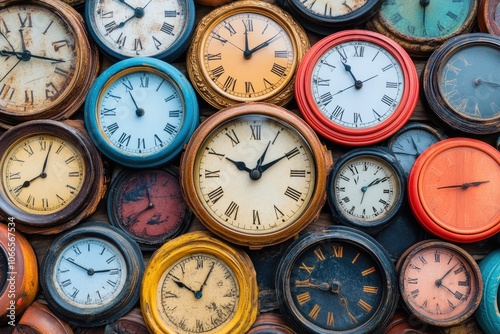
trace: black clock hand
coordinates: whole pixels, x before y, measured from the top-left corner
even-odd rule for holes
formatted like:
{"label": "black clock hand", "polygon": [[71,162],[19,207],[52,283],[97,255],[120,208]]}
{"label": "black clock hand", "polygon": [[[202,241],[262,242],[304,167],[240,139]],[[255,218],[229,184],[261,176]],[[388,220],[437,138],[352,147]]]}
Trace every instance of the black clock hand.
{"label": "black clock hand", "polygon": [[358,89],[362,88],[363,84],[363,82],[357,79],[352,72],[352,70],[351,66],[347,64],[347,57],[342,54],[338,48],[337,50],[341,58],[341,61],[344,67],[345,71],[347,71],[353,79],[354,81],[354,86],[357,90]]}
{"label": "black clock hand", "polygon": [[40,176],[43,178],[45,178],[47,176],[45,172],[47,165],[48,159],[52,146],[52,142],[50,142],[47,153],[46,157],[43,164],[42,169]]}
{"label": "black clock hand", "polygon": [[134,7],[129,4],[124,0],[117,0],[122,3],[128,7],[134,10],[135,10],[135,7]]}
{"label": "black clock hand", "polygon": [[478,186],[484,183],[488,183],[490,181],[486,180],[488,181],[479,181],[464,183],[462,184],[445,186],[437,187],[437,189],[456,188],[461,188],[465,190],[471,186]]}
{"label": "black clock hand", "polygon": [[423,19],[422,23],[423,27],[424,35],[426,35],[426,30],[425,25],[426,27],[426,9],[429,4],[430,4],[430,0],[420,0],[420,4],[423,8]]}
{"label": "black clock hand", "polygon": [[272,141],[269,141],[263,153],[259,159],[258,159],[255,169],[259,169],[261,167],[266,155],[268,149],[271,142]]}
{"label": "black clock hand", "polygon": [[282,156],[266,164],[261,166],[259,169],[260,172],[263,173],[268,169],[284,158],[287,157],[288,157],[294,153],[298,153],[297,148],[295,148],[286,153]]}
{"label": "black clock hand", "polygon": [[245,40],[245,48],[243,52],[244,57],[245,59],[249,59],[251,54],[249,49],[248,40],[248,30],[246,25],[243,21],[243,24],[245,28],[244,36]]}
{"label": "black clock hand", "polygon": [[467,296],[464,296],[457,291],[458,292],[454,292],[445,285],[441,285],[438,287],[442,287],[444,288],[452,294],[459,300],[463,300],[467,298]]}
{"label": "black clock hand", "polygon": [[82,269],[83,269],[88,272],[92,270],[93,271],[92,269],[88,268],[85,267],[77,263],[72,260],[71,260],[68,258],[63,258],[66,260],[76,266]]}
{"label": "black clock hand", "polygon": [[[355,84],[354,84],[350,86],[340,90],[337,92],[331,95],[333,96],[337,95],[347,90],[356,86]],[[378,76],[379,75],[375,75],[371,77],[360,82],[363,83],[364,83]]]}
{"label": "black clock hand", "polygon": [[61,62],[65,62],[65,60],[48,57],[30,54],[32,53],[29,51],[19,52],[4,50],[0,50],[0,55],[4,56],[11,55],[15,55],[19,60],[28,61],[32,58],[42,59],[43,60],[47,60],[60,63]]}
{"label": "black clock hand", "polygon": [[448,270],[441,278],[436,280],[435,283],[437,287],[438,285],[438,287],[442,285],[442,281],[458,264],[457,262],[453,267]]}
{"label": "black clock hand", "polygon": [[24,39],[23,30],[24,29],[19,29],[20,34],[21,36],[22,50],[23,52],[27,51]]}
{"label": "black clock hand", "polygon": [[473,80],[473,84],[474,86],[478,86],[482,83],[487,84],[491,86],[496,88],[500,87],[500,83],[490,82],[492,81],[486,81],[479,78],[477,78]]}
{"label": "black clock hand", "polygon": [[100,273],[109,272],[114,270],[118,271],[121,269],[116,268],[112,268],[110,269],[96,270],[92,270],[93,273]]}
{"label": "black clock hand", "polygon": [[144,17],[145,14],[144,9],[150,4],[152,0],[149,1],[145,6],[141,7],[137,7],[135,8],[130,5],[123,0],[118,0],[130,8],[134,10],[134,14],[124,21],[123,21],[109,29],[106,34],[107,35],[116,29],[121,28],[128,22],[133,19],[136,18],[140,18]]}
{"label": "black clock hand", "polygon": [[279,32],[272,37],[260,44],[250,50],[246,53],[244,53],[245,57],[247,57],[254,53],[255,52],[270,45],[275,39],[279,34]]}
{"label": "black clock hand", "polygon": [[387,176],[383,178],[377,178],[371,182],[366,186],[362,186],[361,189],[362,193],[363,192],[362,196],[361,201],[360,203],[364,202],[363,201],[364,196],[369,187],[374,186],[372,185],[380,184],[378,183],[383,182],[390,178],[390,176]]}
{"label": "black clock hand", "polygon": [[136,109],[136,115],[139,117],[143,116],[145,113],[144,109],[139,107],[136,102],[130,90],[128,91],[131,98]]}
{"label": "black clock hand", "polygon": [[12,50],[15,51],[15,49],[6,36],[0,31],[0,35],[6,40]]}
{"label": "black clock hand", "polygon": [[176,277],[170,274],[171,278],[172,276],[172,280],[178,287],[183,288],[185,288],[190,291],[196,296],[196,291],[195,291],[191,288],[182,282]]}
{"label": "black clock hand", "polygon": [[213,261],[212,264],[202,285],[201,285],[199,290],[195,293],[195,297],[198,299],[202,297],[202,291],[208,280],[208,279],[212,272],[215,265],[215,264]]}
{"label": "black clock hand", "polygon": [[248,168],[244,162],[240,161],[235,161],[227,157],[226,158],[226,159],[233,163],[238,169],[238,170],[250,172],[251,174],[252,170]]}

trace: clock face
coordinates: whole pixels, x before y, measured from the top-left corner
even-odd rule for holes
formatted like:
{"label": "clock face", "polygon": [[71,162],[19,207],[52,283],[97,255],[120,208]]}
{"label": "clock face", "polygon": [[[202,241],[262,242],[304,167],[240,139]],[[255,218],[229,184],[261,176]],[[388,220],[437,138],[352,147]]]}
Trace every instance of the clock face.
{"label": "clock face", "polygon": [[227,325],[233,318],[237,310],[240,296],[238,280],[233,271],[224,261],[209,253],[193,253],[181,258],[168,267],[160,279],[157,291],[158,299],[157,307],[165,324],[175,329],[176,333],[220,333],[220,329]]}
{"label": "clock face", "polygon": [[491,71],[492,66],[496,65],[500,59],[500,45],[476,43],[471,45],[458,48],[447,56],[441,63],[438,75],[438,81],[439,92],[450,109],[461,117],[476,121],[500,119],[500,74],[495,71]]}
{"label": "clock face", "polygon": [[126,57],[150,56],[156,56],[166,51],[184,35],[189,17],[189,2],[185,0],[147,1],[130,0],[126,2],[122,1],[105,1],[91,0],[86,3],[86,17],[92,33],[97,40],[115,55],[122,59]]}
{"label": "clock face", "polygon": [[53,272],[51,273],[52,279],[55,283],[55,290],[65,301],[71,305],[81,308],[92,308],[109,303],[121,293],[125,285],[127,278],[127,269],[125,260],[122,253],[111,243],[103,239],[92,237],[86,237],[73,241],[65,246],[56,258]]}
{"label": "clock face", "polygon": [[414,38],[428,39],[443,38],[449,37],[457,33],[457,31],[462,31],[463,27],[469,19],[475,12],[476,5],[474,0],[452,1],[431,1],[427,0],[417,1],[393,0],[384,0],[380,10],[380,16],[386,23],[392,31]]}
{"label": "clock face", "polygon": [[403,94],[405,82],[401,66],[395,57],[383,47],[368,41],[349,41],[333,46],[325,52],[315,61],[310,80],[313,100],[326,122],[348,129],[359,129],[375,127],[389,118],[397,109]]}
{"label": "clock face", "polygon": [[351,0],[341,1],[339,0],[335,1],[321,0],[317,1],[311,0],[307,0],[305,1],[296,1],[297,5],[305,12],[309,12],[317,16],[328,18],[341,16],[350,14],[358,10],[364,6],[370,0]]}
{"label": "clock face", "polygon": [[403,300],[408,308],[420,319],[435,325],[451,325],[451,322],[460,322],[465,319],[465,314],[471,315],[475,308],[471,310],[472,305],[476,307],[482,293],[482,288],[479,284],[478,269],[476,264],[471,264],[472,258],[467,258],[461,253],[452,248],[429,244],[427,247],[418,248],[405,258],[400,274],[400,283]]}
{"label": "clock face", "polygon": [[22,6],[16,5],[0,8],[0,57],[2,64],[0,71],[0,109],[15,113],[28,114],[34,114],[51,107],[67,95],[75,79],[75,68],[78,68],[77,62],[79,50],[76,49],[74,32],[68,23],[59,15],[47,8],[32,4],[24,4]]}
{"label": "clock face", "polygon": [[131,234],[136,241],[146,244],[159,244],[174,236],[184,229],[190,222],[190,212],[182,196],[177,175],[162,169],[142,169],[127,171],[119,175],[117,181],[110,191],[108,202],[108,213],[113,223]]}
{"label": "clock face", "polygon": [[86,172],[86,167],[82,153],[79,149],[70,142],[50,134],[42,134],[23,137],[15,142],[6,152],[1,161],[3,191],[12,204],[21,210],[32,214],[45,215],[56,213],[69,205],[74,198],[78,196],[82,188]]}
{"label": "clock face", "polygon": [[231,119],[217,127],[207,136],[198,151],[193,170],[196,192],[205,210],[220,224],[232,230],[254,234],[264,234],[280,230],[291,224],[301,216],[308,207],[315,190],[316,168],[311,150],[308,144],[299,132],[284,122],[272,117],[256,114],[249,114]]}

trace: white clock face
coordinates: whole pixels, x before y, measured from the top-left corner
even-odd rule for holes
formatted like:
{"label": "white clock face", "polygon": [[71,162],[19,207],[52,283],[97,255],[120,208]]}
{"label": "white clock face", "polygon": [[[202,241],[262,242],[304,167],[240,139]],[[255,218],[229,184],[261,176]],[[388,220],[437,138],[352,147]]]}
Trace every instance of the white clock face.
{"label": "white clock face", "polygon": [[392,210],[397,199],[400,195],[400,182],[396,172],[388,163],[374,156],[362,155],[353,158],[344,163],[335,177],[334,183],[335,191],[335,199],[344,216],[354,219],[368,222],[375,221],[382,219]]}
{"label": "white clock face", "polygon": [[78,307],[87,308],[91,308],[112,302],[123,291],[127,277],[127,273],[126,262],[123,256],[115,246],[105,240],[89,237],[74,241],[65,247],[55,261],[55,270],[52,278],[55,283],[56,290],[63,299],[70,304]]}
{"label": "white clock face", "polygon": [[326,51],[315,64],[312,72],[311,83],[313,98],[317,106],[328,121],[345,128],[356,129],[370,128],[378,125],[391,116],[398,106],[404,92],[404,80],[402,68],[398,62],[387,50],[371,42],[359,41],[352,41],[339,44]]}
{"label": "white clock face", "polygon": [[187,2],[183,0],[129,0],[125,1],[107,0],[90,0],[91,25],[101,42],[110,49],[122,55],[130,57],[153,56],[163,52],[176,42],[186,25]]}
{"label": "white clock face", "polygon": [[172,142],[181,128],[184,118],[184,104],[178,87],[168,78],[152,70],[141,70],[130,72],[113,81],[105,88],[98,106],[98,123],[103,134],[110,144],[120,151],[135,156],[147,156],[163,149]]}
{"label": "white clock face", "polygon": [[207,138],[201,147],[194,168],[196,189],[203,206],[219,223],[235,231],[263,234],[280,230],[297,220],[308,207],[315,190],[316,168],[311,150],[302,136],[284,123],[273,118],[257,115],[236,118],[216,128]]}
{"label": "white clock face", "polygon": [[306,0],[296,1],[306,12],[310,12],[316,15],[326,17],[334,17],[346,15],[358,10],[368,2],[368,0]]}

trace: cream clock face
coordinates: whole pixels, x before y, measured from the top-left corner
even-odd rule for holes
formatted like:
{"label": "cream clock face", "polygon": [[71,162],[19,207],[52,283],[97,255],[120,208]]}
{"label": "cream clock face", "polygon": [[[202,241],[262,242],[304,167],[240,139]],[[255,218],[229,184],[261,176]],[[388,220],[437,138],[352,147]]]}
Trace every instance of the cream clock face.
{"label": "cream clock face", "polygon": [[336,17],[346,15],[358,10],[366,4],[369,0],[307,0],[297,1],[300,6],[302,6],[304,11],[313,13],[313,14],[324,17]]}
{"label": "cream clock face", "polygon": [[279,230],[290,225],[307,209],[315,189],[316,168],[311,150],[305,140],[297,131],[275,118],[257,114],[238,117],[220,125],[209,134],[199,150],[194,166],[194,175],[196,191],[206,211],[219,223],[232,230],[256,234],[264,234]]}

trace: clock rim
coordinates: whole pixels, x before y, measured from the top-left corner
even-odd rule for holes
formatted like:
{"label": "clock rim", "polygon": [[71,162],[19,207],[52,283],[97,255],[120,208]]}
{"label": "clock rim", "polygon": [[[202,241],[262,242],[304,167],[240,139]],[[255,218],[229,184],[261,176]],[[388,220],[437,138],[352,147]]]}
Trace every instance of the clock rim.
{"label": "clock rim", "polygon": [[481,32],[488,33],[495,35],[500,36],[500,26],[495,20],[495,10],[500,4],[500,0],[481,0],[479,6],[477,16],[478,17],[477,21]]}
{"label": "clock rim", "polygon": [[500,320],[498,317],[499,311],[499,297],[498,292],[500,285],[500,249],[496,249],[486,255],[478,264],[480,269],[483,280],[483,286],[484,286],[482,299],[474,315],[476,320],[480,326],[486,333],[490,332],[492,333],[499,328]]}
{"label": "clock rim", "polygon": [[[382,34],[368,30],[352,29],[334,33],[322,39],[312,46],[302,60],[297,71],[295,81],[295,97],[300,111],[305,120],[321,135],[331,141],[346,146],[365,146],[379,143],[391,136],[403,126],[411,117],[418,101],[420,86],[416,69],[412,60],[403,48],[395,42]],[[403,92],[398,105],[389,117],[377,125],[360,129],[346,127],[335,124],[327,119],[314,101],[311,84],[313,70],[319,60],[325,52],[340,44],[355,41],[368,42],[383,48],[390,54],[401,67],[404,84]]]}

